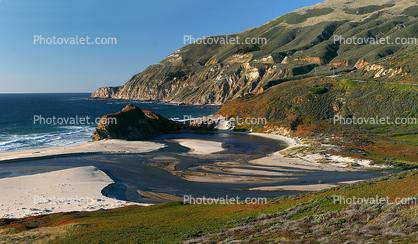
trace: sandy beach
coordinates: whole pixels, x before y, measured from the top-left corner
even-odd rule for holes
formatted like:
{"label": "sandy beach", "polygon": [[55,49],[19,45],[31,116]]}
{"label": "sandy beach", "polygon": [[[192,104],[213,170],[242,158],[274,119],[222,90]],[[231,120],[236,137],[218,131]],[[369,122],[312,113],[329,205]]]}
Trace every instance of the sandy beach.
{"label": "sandy beach", "polygon": [[64,212],[77,211],[94,211],[100,209],[105,209],[116,208],[131,205],[148,205],[124,201],[106,197],[101,194],[102,189],[108,185],[114,183],[105,173],[92,166],[87,166],[36,174],[0,179],[0,186],[2,197],[0,208],[0,218],[18,218],[36,215]]}
{"label": "sandy beach", "polygon": [[[42,167],[36,167],[36,161],[34,161],[33,167],[28,167],[14,168],[12,163],[11,166],[1,168],[0,175],[9,177],[0,179],[0,191],[2,194],[2,198],[0,202],[0,218],[16,218],[37,215],[61,212],[78,211],[91,211],[102,209],[116,208],[133,204],[146,206],[150,204],[141,204],[133,202],[123,201],[112,198],[105,197],[101,192],[106,186],[115,183],[111,178],[102,171],[93,166],[88,166],[63,169],[61,165]],[[91,142],[81,145],[56,148],[51,148],[4,153],[0,153],[0,165],[13,162],[37,160],[44,158],[54,158],[66,156],[85,155],[99,153],[114,153],[112,154],[141,153],[148,152],[165,147],[165,145],[152,142],[144,141],[104,140],[105,141]]]}
{"label": "sandy beach", "polygon": [[[264,196],[273,197],[285,194],[320,190],[372,177],[375,173],[360,175],[358,170],[343,168],[328,164],[313,163],[299,158],[287,158],[277,151],[261,157],[252,154],[249,147],[248,153],[238,153],[225,147],[225,142],[210,139],[176,138],[171,139],[162,139],[154,141],[139,141],[107,140],[66,147],[4,153],[0,153],[0,189],[3,197],[0,204],[0,218],[12,218],[68,211],[92,211],[100,209],[115,208],[142,202],[145,207],[149,203],[172,201],[181,201],[183,195],[190,194],[212,196],[226,194],[240,194],[246,196]],[[256,136],[280,141],[286,143],[288,147],[299,146],[298,139],[277,135],[254,133],[241,133],[235,140],[239,141],[246,140],[258,142]],[[113,190],[113,193],[121,191],[121,201],[106,197],[101,193],[104,188]],[[113,187],[122,182],[125,188],[121,189]],[[154,153],[158,149],[165,149]]]}
{"label": "sandy beach", "polygon": [[[302,178],[313,171],[341,172],[354,171],[359,171],[355,169],[349,169],[330,164],[324,164],[311,162],[298,158],[289,158],[284,156],[278,151],[264,157],[248,161],[248,163],[230,162],[219,162],[214,164],[198,166],[181,171],[174,169],[164,168],[173,174],[177,175],[188,181],[197,182],[222,183],[268,183],[277,182],[278,186],[269,186],[250,188],[248,190],[259,191],[316,191],[334,187],[340,185],[345,184],[345,182],[339,182],[332,184],[324,184],[320,183],[314,184],[283,185],[283,181],[294,179],[295,177]],[[202,140],[192,140],[186,139],[184,140],[171,140],[191,149],[190,153],[201,154],[206,154],[215,153],[221,151],[221,145],[210,141],[202,142]],[[256,133],[238,133],[235,134],[242,134],[250,136],[257,136],[280,141],[286,143],[288,148],[299,146],[299,141],[295,138],[280,135]],[[325,181],[325,179],[318,181],[321,182]]]}
{"label": "sandy beach", "polygon": [[204,140],[188,139],[173,139],[175,140],[170,140],[168,141],[176,142],[185,147],[187,147],[191,149],[190,153],[195,154],[209,154],[223,151],[224,149],[222,146],[222,142]]}

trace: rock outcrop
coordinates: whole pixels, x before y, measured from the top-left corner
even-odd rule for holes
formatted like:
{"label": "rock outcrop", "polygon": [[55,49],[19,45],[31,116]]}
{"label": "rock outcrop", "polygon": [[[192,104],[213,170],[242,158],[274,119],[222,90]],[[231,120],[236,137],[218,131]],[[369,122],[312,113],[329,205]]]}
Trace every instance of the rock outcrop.
{"label": "rock outcrop", "polygon": [[114,114],[104,115],[100,120],[97,127],[92,136],[92,140],[95,141],[106,139],[122,139],[133,140],[154,137],[159,135],[178,132],[201,131],[213,130],[213,125],[197,124],[190,125],[181,123],[167,119],[160,115],[149,111],[144,111],[134,105],[128,104],[123,110]]}

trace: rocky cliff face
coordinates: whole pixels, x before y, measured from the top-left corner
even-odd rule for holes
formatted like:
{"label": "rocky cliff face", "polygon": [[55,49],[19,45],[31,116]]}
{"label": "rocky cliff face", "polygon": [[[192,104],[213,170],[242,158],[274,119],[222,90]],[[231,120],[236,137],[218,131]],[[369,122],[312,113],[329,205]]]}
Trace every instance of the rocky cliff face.
{"label": "rocky cliff face", "polygon": [[213,125],[195,124],[192,125],[184,124],[167,119],[160,115],[149,111],[144,111],[133,105],[129,104],[120,112],[113,114],[109,114],[102,117],[96,129],[93,134],[92,139],[94,141],[106,139],[122,139],[133,140],[153,137],[164,134],[170,133],[192,131],[202,131],[213,130]]}
{"label": "rocky cliff face", "polygon": [[91,97],[98,98],[107,99],[111,99],[115,97],[119,90],[119,87],[104,87],[100,88],[92,93]]}
{"label": "rocky cliff face", "polygon": [[[352,1],[329,0],[322,3],[295,11],[275,19],[261,26],[236,34],[225,36],[210,37],[206,39],[218,40],[235,38],[241,43],[190,44],[169,55],[158,64],[150,66],[142,72],[134,76],[124,86],[100,88],[90,96],[94,98],[154,100],[169,102],[178,102],[192,104],[223,104],[235,98],[262,92],[272,85],[291,79],[296,79],[323,74],[330,75],[337,72],[361,70],[369,64],[377,64],[386,58],[406,48],[406,45],[389,43],[377,45],[373,44],[357,45],[335,40],[336,35],[340,41],[354,37],[368,39],[387,36],[393,41],[398,37],[407,37],[418,34],[418,8],[413,1],[407,0],[390,1],[386,3],[377,0],[369,1],[364,0]],[[403,67],[391,67],[395,78],[405,73],[399,71]],[[365,70],[364,75],[370,76],[370,70]],[[374,78],[383,77],[383,72]],[[245,43],[247,39],[254,44]]]}

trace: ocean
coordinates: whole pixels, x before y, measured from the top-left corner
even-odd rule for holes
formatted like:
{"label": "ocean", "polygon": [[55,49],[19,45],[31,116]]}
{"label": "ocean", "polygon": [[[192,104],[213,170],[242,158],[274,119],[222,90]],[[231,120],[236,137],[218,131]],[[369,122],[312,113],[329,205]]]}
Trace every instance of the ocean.
{"label": "ocean", "polygon": [[[95,119],[107,114],[114,113],[120,111],[128,104],[132,104],[144,110],[150,110],[167,118],[181,120],[186,116],[194,118],[198,118],[212,114],[216,112],[219,108],[195,105],[184,105],[166,104],[144,101],[112,100],[107,100],[89,99],[90,93],[67,93],[49,94],[0,94],[0,152],[4,152],[64,146],[77,145],[85,143],[91,140],[92,134],[96,128]],[[74,124],[73,118],[77,120]],[[86,123],[89,117],[89,124]]]}

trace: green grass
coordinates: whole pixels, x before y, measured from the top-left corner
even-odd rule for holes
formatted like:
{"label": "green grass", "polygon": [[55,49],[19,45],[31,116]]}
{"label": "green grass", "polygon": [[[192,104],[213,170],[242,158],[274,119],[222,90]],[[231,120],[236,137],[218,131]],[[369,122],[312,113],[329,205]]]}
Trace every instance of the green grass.
{"label": "green grass", "polygon": [[[79,213],[72,214],[76,219],[80,220],[84,223],[88,223],[89,228],[83,228],[60,240],[59,243],[101,243],[105,242],[120,243],[130,242],[151,243],[167,243],[176,242],[193,238],[206,233],[215,232],[228,227],[228,222],[249,216],[256,216],[261,212],[272,212],[276,209],[272,206],[246,206],[242,205],[232,206],[218,205],[214,204],[210,205],[187,205],[177,202],[173,202],[147,207],[128,207],[112,210],[78,214]],[[79,215],[84,215],[79,219]]]}
{"label": "green grass", "polygon": [[[283,82],[267,89],[264,93],[238,98],[223,106],[217,113],[225,116],[258,117],[267,118],[267,127],[255,127],[252,131],[274,131],[277,127],[290,131],[291,135],[306,138],[310,137],[346,148],[340,153],[343,155],[373,160],[377,163],[388,164],[400,169],[405,169],[417,164],[418,146],[416,136],[418,132],[418,125],[412,123],[407,125],[395,124],[397,118],[418,118],[418,105],[414,102],[418,100],[418,91],[416,86],[396,84],[358,82],[348,79],[333,79],[325,77],[313,77],[307,79]],[[384,118],[389,117],[389,124],[371,124],[351,125],[333,124],[333,118],[337,115],[346,118],[363,118],[363,122],[372,118]],[[243,124],[239,129],[250,129]],[[334,138],[330,140],[326,138]]]}
{"label": "green grass", "polygon": [[384,84],[384,86],[390,89],[395,89],[399,91],[408,91],[417,92],[418,90],[418,86],[414,85],[400,84]]}
{"label": "green grass", "polygon": [[348,79],[340,79],[339,81],[340,85],[344,88],[342,89],[354,89],[358,88],[358,86],[359,82]]}
{"label": "green grass", "polygon": [[301,15],[293,12],[288,14],[284,16],[287,23],[290,24],[297,24],[305,22],[308,18],[322,16],[322,15],[326,15],[333,12],[334,10],[331,8],[322,8],[320,9],[311,9],[307,10],[305,14]]}
{"label": "green grass", "polygon": [[383,5],[372,5],[356,8],[348,8],[344,9],[344,12],[348,14],[362,15],[365,14],[370,13],[386,8],[394,6],[396,4],[385,4]]}
{"label": "green grass", "polygon": [[418,136],[415,134],[409,134],[405,135],[393,136],[390,138],[395,141],[398,141],[406,143],[406,144],[418,146]]}
{"label": "green grass", "polygon": [[[374,198],[379,197],[386,198],[393,201],[397,198],[413,197],[418,194],[418,173],[415,169],[403,173],[334,188],[317,192],[280,197],[262,205],[222,205],[218,204],[202,205],[191,205],[174,202],[145,207],[131,206],[112,210],[78,213],[62,213],[0,222],[2,236],[0,241],[24,238],[29,241],[27,233],[32,233],[30,238],[37,241],[49,240],[53,243],[176,243],[192,239],[200,238],[197,243],[210,240],[218,242],[231,238],[238,240],[261,240],[267,242],[273,240],[290,240],[318,238],[330,237],[319,227],[323,225],[328,226],[328,231],[334,232],[333,241],[349,240],[354,241],[367,240],[371,237],[363,234],[367,232],[359,232],[355,235],[343,231],[338,232],[342,227],[351,228],[354,232],[357,225],[367,229],[372,222],[375,229],[397,231],[398,225],[387,225],[387,221],[379,221],[380,217],[402,211],[406,214],[396,216],[404,225],[401,230],[407,233],[414,230],[414,209],[401,205],[395,205],[389,208],[378,205],[363,204],[357,207],[333,198],[338,197]],[[406,241],[414,236],[403,235],[391,237],[383,237],[389,240],[396,238]],[[377,231],[368,231],[375,237],[379,236]],[[74,228],[63,228],[59,226],[74,226]],[[352,218],[349,213],[357,213]],[[300,232],[306,233],[302,236],[298,236]],[[23,226],[29,227],[22,231]]]}
{"label": "green grass", "polygon": [[415,17],[418,17],[418,6],[415,5],[407,8],[402,12],[403,14]]}
{"label": "green grass", "polygon": [[313,87],[315,88],[311,88],[308,92],[312,94],[326,94],[324,93],[328,92],[328,88],[324,87]]}

